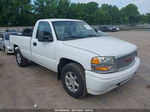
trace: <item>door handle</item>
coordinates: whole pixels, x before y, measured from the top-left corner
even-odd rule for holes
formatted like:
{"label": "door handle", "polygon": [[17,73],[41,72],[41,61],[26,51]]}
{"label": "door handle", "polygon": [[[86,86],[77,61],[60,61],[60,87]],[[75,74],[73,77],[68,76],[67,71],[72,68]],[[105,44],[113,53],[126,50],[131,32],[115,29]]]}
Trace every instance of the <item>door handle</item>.
{"label": "door handle", "polygon": [[33,46],[37,46],[37,43],[35,42],[33,42]]}

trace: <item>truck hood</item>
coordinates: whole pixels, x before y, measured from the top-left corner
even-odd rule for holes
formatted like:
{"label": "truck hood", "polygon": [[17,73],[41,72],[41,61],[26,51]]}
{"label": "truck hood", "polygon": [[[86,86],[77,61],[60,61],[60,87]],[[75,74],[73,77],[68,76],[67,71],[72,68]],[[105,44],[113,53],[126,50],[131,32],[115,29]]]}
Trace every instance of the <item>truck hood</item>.
{"label": "truck hood", "polygon": [[64,41],[64,45],[69,45],[67,46],[75,47],[79,49],[85,50],[96,54],[96,55],[103,56],[122,56],[130,53],[138,49],[137,48],[134,44],[132,44],[127,42],[114,37],[109,36],[105,36],[103,37],[96,37],[80,39],[74,40]]}

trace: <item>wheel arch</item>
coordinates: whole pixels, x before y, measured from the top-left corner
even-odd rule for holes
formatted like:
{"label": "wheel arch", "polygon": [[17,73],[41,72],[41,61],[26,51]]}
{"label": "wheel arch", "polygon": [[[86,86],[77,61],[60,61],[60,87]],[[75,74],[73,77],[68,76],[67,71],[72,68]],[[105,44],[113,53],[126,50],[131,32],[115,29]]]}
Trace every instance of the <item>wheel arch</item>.
{"label": "wheel arch", "polygon": [[82,68],[83,69],[84,69],[83,65],[76,61],[66,58],[61,58],[57,67],[57,78],[58,80],[61,79],[61,69],[67,64],[71,63],[75,63],[79,64]]}
{"label": "wheel arch", "polygon": [[18,45],[14,44],[13,47],[15,53],[19,48]]}

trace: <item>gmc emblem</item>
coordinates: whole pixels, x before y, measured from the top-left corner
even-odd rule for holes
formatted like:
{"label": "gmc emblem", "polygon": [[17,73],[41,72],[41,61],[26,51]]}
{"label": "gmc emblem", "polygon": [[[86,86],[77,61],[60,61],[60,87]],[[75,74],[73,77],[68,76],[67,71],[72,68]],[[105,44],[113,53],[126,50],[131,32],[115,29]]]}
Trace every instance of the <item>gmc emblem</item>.
{"label": "gmc emblem", "polygon": [[131,56],[130,58],[126,58],[125,61],[127,63],[131,62],[133,59]]}

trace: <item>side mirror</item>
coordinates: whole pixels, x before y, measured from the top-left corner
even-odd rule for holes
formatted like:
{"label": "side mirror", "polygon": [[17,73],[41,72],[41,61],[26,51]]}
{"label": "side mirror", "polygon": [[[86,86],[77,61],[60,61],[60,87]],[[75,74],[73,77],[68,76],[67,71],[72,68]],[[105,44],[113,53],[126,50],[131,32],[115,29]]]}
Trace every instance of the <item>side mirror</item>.
{"label": "side mirror", "polygon": [[52,42],[53,40],[53,39],[52,35],[44,35],[43,38],[44,42]]}
{"label": "side mirror", "polygon": [[53,37],[51,33],[47,32],[39,31],[38,34],[38,38],[37,36],[38,40],[38,41],[43,42],[52,42],[53,41]]}

